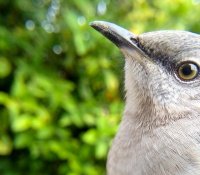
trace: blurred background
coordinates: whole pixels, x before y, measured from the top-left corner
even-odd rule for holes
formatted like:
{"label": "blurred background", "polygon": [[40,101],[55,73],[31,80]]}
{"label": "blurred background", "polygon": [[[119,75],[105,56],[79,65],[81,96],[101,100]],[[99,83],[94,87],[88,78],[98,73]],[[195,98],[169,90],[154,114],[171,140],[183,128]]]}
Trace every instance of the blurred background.
{"label": "blurred background", "polygon": [[124,27],[137,34],[148,31],[168,29],[185,30],[200,33],[200,0],[122,0],[28,0],[0,0],[0,175],[99,175],[105,175],[105,166],[107,153],[123,113],[124,99],[123,76],[124,57],[115,46],[88,25],[92,20],[104,20],[112,22]]}

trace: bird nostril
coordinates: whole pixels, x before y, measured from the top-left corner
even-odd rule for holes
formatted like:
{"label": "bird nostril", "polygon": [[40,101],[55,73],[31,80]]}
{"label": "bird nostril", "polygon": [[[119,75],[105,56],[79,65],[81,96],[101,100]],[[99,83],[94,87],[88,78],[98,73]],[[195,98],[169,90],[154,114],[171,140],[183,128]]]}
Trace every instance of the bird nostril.
{"label": "bird nostril", "polygon": [[130,37],[130,40],[134,43],[132,44],[136,44],[137,46],[138,42],[137,38]]}

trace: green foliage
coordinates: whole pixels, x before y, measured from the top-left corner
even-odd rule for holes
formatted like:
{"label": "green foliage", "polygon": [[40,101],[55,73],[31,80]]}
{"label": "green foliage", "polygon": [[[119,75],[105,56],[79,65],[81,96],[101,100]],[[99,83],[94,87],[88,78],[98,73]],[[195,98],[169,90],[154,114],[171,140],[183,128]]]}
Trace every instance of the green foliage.
{"label": "green foliage", "polygon": [[124,0],[126,1],[113,0],[92,1],[86,0],[82,1],[78,0],[69,1],[59,0],[24,0],[6,1],[0,0],[0,96],[0,175],[21,175],[25,174],[34,175],[47,175],[51,174],[66,175],[94,175],[105,174],[105,165],[107,152],[110,146],[112,139],[115,134],[123,112],[123,82],[122,78],[123,58],[117,48],[91,28],[88,23],[94,20],[102,20],[111,21],[127,28],[136,33],[162,29],[178,29],[199,32],[200,26],[198,12],[200,4],[197,0],[189,1],[177,0],[175,4],[172,0],[156,1]]}

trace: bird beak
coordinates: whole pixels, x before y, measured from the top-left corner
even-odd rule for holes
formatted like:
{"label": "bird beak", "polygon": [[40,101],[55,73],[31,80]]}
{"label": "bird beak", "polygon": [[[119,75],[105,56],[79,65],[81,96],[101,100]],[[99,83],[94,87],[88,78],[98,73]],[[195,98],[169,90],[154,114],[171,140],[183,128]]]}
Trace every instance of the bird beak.
{"label": "bird beak", "polygon": [[[145,60],[149,60],[152,64],[153,62],[138,46],[138,36],[125,29],[112,23],[103,21],[94,21],[89,24],[94,28],[94,29],[98,31],[102,34],[112,42],[118,47],[120,48],[125,55],[133,55],[133,51],[135,54],[135,51],[144,57],[148,58],[146,59]],[[140,58],[138,61],[143,64],[144,64],[144,60],[142,61]]]}

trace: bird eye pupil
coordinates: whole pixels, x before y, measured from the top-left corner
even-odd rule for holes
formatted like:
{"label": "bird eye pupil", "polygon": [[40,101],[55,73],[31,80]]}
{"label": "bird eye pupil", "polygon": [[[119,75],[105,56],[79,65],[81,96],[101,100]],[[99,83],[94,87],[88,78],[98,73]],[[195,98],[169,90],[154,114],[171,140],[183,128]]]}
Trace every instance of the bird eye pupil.
{"label": "bird eye pupil", "polygon": [[191,65],[189,64],[182,67],[182,74],[187,76],[191,74],[193,70],[192,69]]}
{"label": "bird eye pupil", "polygon": [[197,77],[199,70],[198,66],[196,64],[192,63],[183,63],[178,69],[178,74],[180,79],[185,80],[191,80]]}

